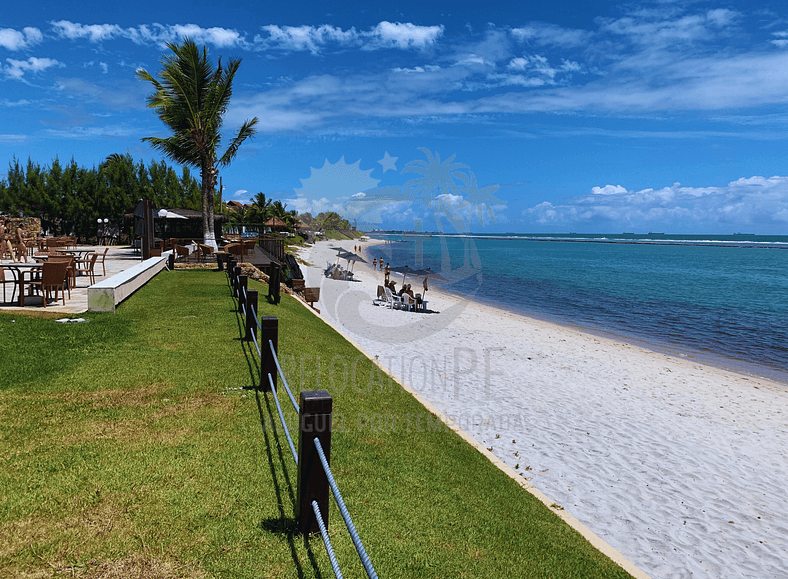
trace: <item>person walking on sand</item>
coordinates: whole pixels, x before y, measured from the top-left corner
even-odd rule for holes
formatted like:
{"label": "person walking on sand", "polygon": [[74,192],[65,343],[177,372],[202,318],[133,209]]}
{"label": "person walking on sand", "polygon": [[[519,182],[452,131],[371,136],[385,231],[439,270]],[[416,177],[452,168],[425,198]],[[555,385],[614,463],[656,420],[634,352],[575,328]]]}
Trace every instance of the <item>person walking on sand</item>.
{"label": "person walking on sand", "polygon": [[384,272],[385,280],[387,286],[390,278],[390,267],[388,261],[385,266]]}
{"label": "person walking on sand", "polygon": [[21,257],[23,257],[26,264],[28,262],[27,255],[27,248],[24,242],[23,231],[21,227],[22,226],[18,226],[16,232],[17,245],[17,249],[19,254],[18,261],[21,261]]}
{"label": "person walking on sand", "polygon": [[376,270],[377,263],[377,259],[373,259],[372,266],[373,264],[373,271]]}

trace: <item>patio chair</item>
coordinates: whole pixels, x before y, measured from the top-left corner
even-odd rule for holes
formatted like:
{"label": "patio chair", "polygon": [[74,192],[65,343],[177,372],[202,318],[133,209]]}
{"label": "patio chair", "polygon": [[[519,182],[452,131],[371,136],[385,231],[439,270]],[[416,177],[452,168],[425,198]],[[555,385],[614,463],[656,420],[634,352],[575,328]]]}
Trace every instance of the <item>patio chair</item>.
{"label": "patio chair", "polygon": [[390,288],[384,286],[384,290],[386,298],[386,302],[389,306],[389,309],[400,308],[402,304],[402,300],[401,297],[393,293]]}
{"label": "patio chair", "polygon": [[67,264],[66,277],[67,284],[66,285],[66,289],[69,294],[69,299],[71,299],[70,291],[71,287],[76,287],[76,268],[75,257],[71,255],[56,254],[50,255],[46,262],[63,262]]}
{"label": "patio chair", "polygon": [[95,276],[94,269],[98,256],[96,253],[92,253],[88,258],[77,261],[77,265],[76,272],[80,273],[84,273],[85,275],[89,276],[91,285],[95,284]]}
{"label": "patio chair", "polygon": [[97,259],[97,263],[100,263],[102,267],[103,274],[101,275],[106,276],[105,261],[108,251],[109,247],[106,247],[103,254],[99,254]]}
{"label": "patio chair", "polygon": [[175,244],[174,249],[176,253],[176,259],[181,259],[184,261],[188,260],[189,253],[189,249],[184,246]]}
{"label": "patio chair", "polygon": [[51,296],[51,292],[54,288],[55,294],[55,299],[57,302],[58,294],[58,290],[62,290],[62,299],[64,307],[65,305],[65,293],[68,282],[67,277],[67,271],[68,263],[65,261],[48,261],[43,264],[41,278],[29,282],[29,286],[40,288],[44,307],[47,307],[47,298]]}
{"label": "patio chair", "polygon": [[249,240],[243,241],[243,248],[245,253],[248,254],[253,254],[254,252],[254,248],[257,242],[257,239],[253,239]]}
{"label": "patio chair", "polygon": [[244,262],[244,257],[243,245],[239,243],[234,243],[226,246],[225,249],[227,251],[235,258],[238,263]]}
{"label": "patio chair", "polygon": [[5,285],[10,283],[12,286],[12,302],[15,294],[16,286],[16,279],[6,279],[6,272],[5,268],[0,267],[0,281],[3,285],[3,302],[5,302]]}
{"label": "patio chair", "polygon": [[415,311],[416,304],[416,300],[407,293],[403,293],[400,297],[402,304],[407,310],[411,310]]}
{"label": "patio chair", "polygon": [[210,256],[214,253],[214,249],[211,246],[203,244],[198,244],[199,252],[199,256],[201,259],[201,261],[205,261],[206,256]]}

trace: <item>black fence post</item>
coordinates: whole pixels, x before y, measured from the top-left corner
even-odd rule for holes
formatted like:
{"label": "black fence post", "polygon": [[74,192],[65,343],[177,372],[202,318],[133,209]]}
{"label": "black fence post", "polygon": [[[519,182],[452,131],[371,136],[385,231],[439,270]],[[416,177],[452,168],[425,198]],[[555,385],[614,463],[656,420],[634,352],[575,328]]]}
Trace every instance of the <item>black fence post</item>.
{"label": "black fence post", "polygon": [[235,284],[234,275],[234,271],[235,263],[231,261],[228,265],[227,272],[228,277],[229,277],[231,288],[234,293]]}
{"label": "black fence post", "polygon": [[246,301],[245,297],[248,284],[248,276],[241,274],[238,278],[238,312],[244,312],[246,305]]}
{"label": "black fence post", "polygon": [[174,250],[173,248],[173,252],[168,255],[168,266],[170,271],[174,270],[175,268],[175,259]]}
{"label": "black fence post", "polygon": [[269,276],[269,292],[268,296],[275,304],[279,304],[280,298],[279,294],[280,288],[280,265],[275,262],[270,263]]}
{"label": "black fence post", "polygon": [[246,330],[245,341],[253,341],[253,335],[256,336],[257,328],[257,320],[256,318],[258,306],[258,290],[247,290],[246,309]]}
{"label": "black fence post", "polygon": [[233,291],[233,295],[237,298],[239,294],[239,280],[241,273],[241,267],[236,265],[233,269],[233,285],[232,283]]}
{"label": "black fence post", "polygon": [[264,316],[260,318],[260,325],[261,329],[260,336],[261,361],[260,384],[260,389],[264,392],[271,392],[271,386],[268,379],[269,372],[275,389],[277,387],[277,378],[278,374],[275,360],[269,344],[269,340],[273,343],[274,351],[278,356],[278,318],[271,316]]}
{"label": "black fence post", "polygon": [[311,506],[312,501],[317,501],[324,523],[328,528],[329,502],[329,484],[314,443],[315,437],[319,440],[327,461],[330,466],[331,431],[332,423],[332,399],[327,390],[301,391],[300,396],[300,433],[298,447],[298,465],[296,515],[300,532],[305,535],[319,533],[319,528]]}

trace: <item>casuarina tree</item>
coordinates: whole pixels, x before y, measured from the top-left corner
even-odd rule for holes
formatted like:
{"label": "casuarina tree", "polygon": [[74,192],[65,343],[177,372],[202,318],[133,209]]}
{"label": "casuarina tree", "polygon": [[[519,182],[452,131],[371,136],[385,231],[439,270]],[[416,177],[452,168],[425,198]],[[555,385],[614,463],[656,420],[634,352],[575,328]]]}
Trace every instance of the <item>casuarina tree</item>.
{"label": "casuarina tree", "polygon": [[142,139],[177,163],[199,168],[201,175],[202,215],[205,244],[216,248],[214,225],[214,195],[219,167],[227,166],[235,156],[241,144],[254,134],[258,121],[257,117],[244,122],[221,156],[217,156],[222,136],[220,131],[232,94],[232,82],[240,64],[241,59],[230,59],[229,64],[224,68],[220,58],[216,69],[209,59],[206,48],[199,49],[192,39],[186,38],[182,44],[168,43],[171,54],[162,58],[162,68],[157,79],[143,69],[136,70],[137,78],[152,83],[156,91],[146,99],[148,107],[155,109],[159,117],[172,131],[172,135],[166,138],[146,137]]}

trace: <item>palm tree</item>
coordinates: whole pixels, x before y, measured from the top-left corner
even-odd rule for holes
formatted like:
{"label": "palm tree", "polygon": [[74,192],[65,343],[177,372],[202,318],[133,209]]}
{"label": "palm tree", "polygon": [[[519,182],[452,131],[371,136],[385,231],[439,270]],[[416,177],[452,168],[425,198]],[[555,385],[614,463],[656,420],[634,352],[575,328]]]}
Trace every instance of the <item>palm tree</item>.
{"label": "palm tree", "polygon": [[156,92],[146,98],[148,107],[156,109],[158,116],[172,131],[172,136],[166,138],[148,137],[142,139],[174,161],[183,164],[199,168],[201,175],[202,212],[204,243],[216,248],[214,228],[214,193],[219,167],[227,166],[235,156],[242,142],[254,134],[258,117],[245,121],[221,157],[217,158],[217,150],[221,141],[220,129],[232,94],[232,82],[240,64],[241,59],[230,59],[228,67],[224,68],[220,58],[216,70],[210,61],[205,47],[200,51],[194,41],[185,37],[183,44],[167,43],[172,55],[163,58],[158,80],[145,70],[139,68],[136,73],[137,77],[153,84]]}
{"label": "palm tree", "polygon": [[272,202],[270,199],[266,199],[265,195],[261,191],[255,195],[250,208],[247,213],[246,220],[247,223],[255,223],[263,224],[269,217]]}

